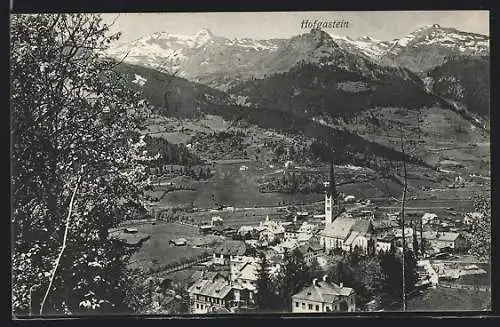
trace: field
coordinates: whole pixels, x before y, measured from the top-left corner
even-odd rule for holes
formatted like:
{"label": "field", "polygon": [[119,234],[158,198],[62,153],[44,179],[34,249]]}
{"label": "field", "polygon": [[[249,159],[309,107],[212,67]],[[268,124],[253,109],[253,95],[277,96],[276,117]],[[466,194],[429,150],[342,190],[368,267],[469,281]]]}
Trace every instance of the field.
{"label": "field", "polygon": [[488,292],[447,288],[440,288],[432,289],[425,290],[423,294],[408,300],[408,304],[407,309],[410,311],[420,311],[424,312],[429,311],[469,311],[473,310],[477,311],[482,310],[491,310],[491,294]]}
{"label": "field", "polygon": [[[137,228],[139,233],[149,234],[151,238],[143,244],[140,248],[132,257],[130,263],[131,267],[147,269],[152,268],[157,268],[166,264],[180,260],[182,258],[188,258],[202,253],[207,249],[195,248],[191,247],[193,243],[200,243],[200,238],[197,228],[185,225],[170,223],[156,223],[155,225],[149,224],[145,224],[134,226],[130,226]],[[182,237],[188,240],[187,246],[176,247],[169,245],[169,240]],[[210,237],[206,237],[205,240],[207,242],[211,241]]]}
{"label": "field", "polygon": [[[180,206],[190,203],[195,207],[200,208],[214,208],[217,204],[221,204],[233,206],[241,208],[252,207],[276,206],[282,203],[291,204],[298,204],[322,200],[323,194],[310,194],[306,195],[296,194],[262,193],[258,192],[256,179],[263,174],[275,170],[261,163],[253,161],[233,163],[220,162],[215,165],[215,175],[207,181],[193,182],[193,186],[197,189],[194,191],[177,191],[167,193],[157,205],[159,208],[166,208]],[[243,165],[247,166],[248,170],[242,172],[239,168]]]}
{"label": "field", "polygon": [[[490,153],[489,136],[465,121],[457,114],[451,111],[437,108],[422,108],[419,123],[417,111],[401,110],[406,114],[398,114],[399,110],[394,108],[382,108],[375,111],[381,126],[377,128],[373,126],[366,126],[362,123],[352,123],[346,126],[349,130],[357,132],[366,138],[396,149],[400,148],[400,140],[401,132],[395,127],[402,121],[405,125],[405,135],[407,143],[418,140],[422,142],[415,146],[407,145],[408,149],[415,148],[415,155],[421,158],[431,165],[436,166],[443,160],[452,160],[460,162],[465,168],[454,171],[464,177],[473,172],[488,176],[490,172]],[[418,130],[420,130],[420,139],[418,139]]]}

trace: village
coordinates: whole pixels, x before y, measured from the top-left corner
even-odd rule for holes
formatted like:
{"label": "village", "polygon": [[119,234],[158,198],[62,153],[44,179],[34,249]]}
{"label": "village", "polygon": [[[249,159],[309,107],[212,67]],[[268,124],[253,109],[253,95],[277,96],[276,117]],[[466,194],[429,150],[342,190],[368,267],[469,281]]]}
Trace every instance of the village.
{"label": "village", "polygon": [[[385,310],[374,300],[361,304],[357,298],[357,290],[351,285],[330,281],[326,272],[339,255],[356,251],[368,257],[384,253],[402,254],[403,247],[418,253],[416,271],[418,278],[412,288],[419,293],[423,289],[441,287],[462,288],[460,284],[453,283],[463,276],[485,275],[485,262],[467,253],[468,243],[464,233],[469,232],[476,221],[482,219],[481,213],[475,212],[468,213],[460,219],[454,212],[445,219],[432,212],[427,212],[422,215],[409,214],[402,229],[399,212],[388,211],[383,217],[374,214],[374,206],[369,199],[357,200],[355,196],[339,193],[336,188],[333,162],[330,166],[330,181],[325,183],[324,214],[317,214],[285,208],[280,215],[266,216],[258,224],[236,226],[226,223],[219,213],[234,214],[236,209],[228,205],[208,212],[207,222],[199,224],[176,222],[196,230],[187,237],[178,237],[163,241],[162,246],[177,249],[189,249],[203,251],[190,259],[175,263],[150,271],[145,280],[152,285],[156,285],[152,291],[153,304],[158,312],[177,313],[181,304],[186,307],[182,312],[191,314],[259,312],[257,300],[259,274],[263,268],[270,279],[278,277],[285,264],[285,256],[298,250],[307,266],[318,265],[325,274],[304,282],[304,287],[287,299],[290,311],[302,313],[327,312],[343,312],[368,311]],[[135,228],[121,228],[111,232],[114,236],[136,246],[148,241],[150,236],[140,232]],[[156,222],[144,221],[152,227],[159,227]],[[478,289],[482,288],[476,285],[464,287]],[[262,268],[263,257],[267,266]]]}

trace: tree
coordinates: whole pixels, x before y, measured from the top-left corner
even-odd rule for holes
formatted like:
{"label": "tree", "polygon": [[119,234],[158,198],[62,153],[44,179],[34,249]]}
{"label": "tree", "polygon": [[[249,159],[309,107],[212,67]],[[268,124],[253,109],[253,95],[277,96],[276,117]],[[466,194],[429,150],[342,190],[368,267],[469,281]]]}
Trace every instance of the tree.
{"label": "tree", "polygon": [[491,254],[491,199],[478,195],[474,195],[474,207],[476,211],[482,215],[473,225],[473,227],[469,241],[470,243],[470,251],[474,254],[486,257],[489,261]]}
{"label": "tree", "polygon": [[[122,312],[127,309],[122,285],[127,279],[124,266],[129,253],[119,244],[108,238],[108,229],[116,225],[118,220],[144,214],[141,187],[146,177],[144,164],[149,158],[141,157],[143,142],[127,133],[142,126],[144,103],[140,99],[140,94],[129,87],[124,78],[115,72],[116,62],[102,57],[103,52],[119,35],[108,36],[109,26],[103,24],[100,15],[74,14],[42,14],[38,15],[13,15],[11,19],[11,65],[12,163],[13,285],[13,309],[16,315],[29,314],[30,303],[40,303],[40,314],[51,313]],[[29,298],[32,287],[42,290],[37,298]]]}
{"label": "tree", "polygon": [[311,264],[311,265],[307,267],[307,276],[308,274],[307,280],[311,280],[315,278],[321,278],[325,275],[325,271],[324,270],[320,265],[316,259],[314,259]]}
{"label": "tree", "polygon": [[[403,262],[402,254],[400,255],[394,252],[380,253],[380,260],[383,278],[383,289],[385,294],[389,296],[389,301],[400,303],[402,306],[403,280],[403,275],[401,272],[403,269]],[[413,291],[418,277],[417,272],[417,261],[414,254],[411,250],[406,250],[405,256],[404,275],[405,280],[404,285],[406,294]]]}
{"label": "tree", "polygon": [[303,255],[297,248],[291,252],[293,253],[286,252],[284,260],[285,261],[283,274],[282,299],[284,302],[283,307],[290,309],[290,305],[291,297],[302,289],[307,281],[307,267]]}
{"label": "tree", "polygon": [[261,263],[260,267],[258,271],[258,278],[256,282],[256,287],[257,291],[255,299],[259,310],[264,311],[271,309],[273,307],[273,303],[275,299],[275,295],[273,294],[268,271],[269,267],[269,263],[263,253],[260,254]]}
{"label": "tree", "polygon": [[180,296],[179,313],[182,314],[190,314],[191,312],[191,300],[189,292],[187,292],[187,290],[183,288],[180,288],[176,294]]}

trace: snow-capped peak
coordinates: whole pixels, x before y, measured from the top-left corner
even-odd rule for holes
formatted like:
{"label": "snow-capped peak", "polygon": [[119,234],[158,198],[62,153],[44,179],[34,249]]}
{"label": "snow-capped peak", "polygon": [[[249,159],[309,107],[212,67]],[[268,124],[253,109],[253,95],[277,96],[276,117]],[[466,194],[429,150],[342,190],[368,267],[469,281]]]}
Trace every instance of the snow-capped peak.
{"label": "snow-capped peak", "polygon": [[195,34],[195,38],[200,38],[213,37],[213,33],[208,29],[206,28],[204,28]]}

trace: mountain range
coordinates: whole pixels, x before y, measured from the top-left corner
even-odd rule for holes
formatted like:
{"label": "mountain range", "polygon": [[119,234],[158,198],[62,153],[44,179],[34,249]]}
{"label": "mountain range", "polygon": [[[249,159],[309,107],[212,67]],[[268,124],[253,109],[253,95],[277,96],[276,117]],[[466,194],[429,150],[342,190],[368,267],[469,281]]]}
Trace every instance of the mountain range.
{"label": "mountain range", "polygon": [[[226,92],[248,105],[278,107],[305,113],[309,111],[337,113],[362,110],[365,106],[425,106],[442,101],[441,97],[453,101],[452,108],[458,102],[460,106],[481,116],[489,115],[489,88],[489,36],[460,31],[435,24],[424,26],[401,38],[388,41],[377,40],[367,36],[354,39],[348,37],[333,35],[318,29],[286,39],[257,40],[248,38],[234,39],[216,36],[205,28],[193,35],[176,35],[165,32],[157,32],[129,43],[119,44],[109,49],[108,55],[128,63],[151,68]],[[472,73],[472,67],[477,70],[471,79],[467,73]]]}
{"label": "mountain range", "polygon": [[[424,108],[424,115],[420,118],[425,126],[433,126],[435,119],[450,122],[445,134],[437,134],[436,139],[429,138],[429,147],[437,146],[442,138],[452,133],[456,140],[485,139],[489,123],[489,40],[487,36],[463,32],[433,24],[421,28],[403,38],[389,41],[381,41],[368,37],[354,39],[332,35],[318,29],[286,39],[257,40],[249,39],[232,39],[216,36],[206,29],[190,36],[174,35],[164,32],[155,33],[126,44],[116,45],[107,52],[110,57],[123,61],[117,68],[156,108],[157,112],[164,116],[187,117],[204,113],[220,116],[227,121],[255,125],[261,128],[299,135],[318,140],[335,148],[346,147],[345,153],[371,153],[386,158],[399,156],[397,147],[385,141],[384,123],[399,124],[402,112],[420,112]],[[363,120],[363,129],[373,131],[366,134],[358,134],[356,125]],[[402,118],[408,126],[416,123],[409,118]]]}
{"label": "mountain range", "polygon": [[[117,58],[127,55],[125,62],[163,69],[169,72],[178,72],[179,76],[217,88],[223,89],[236,80],[246,80],[289,69],[289,58],[295,55],[303,58],[308,49],[300,48],[310,37],[322,42],[313,56],[327,55],[340,49],[357,57],[364,58],[383,65],[396,65],[417,72],[426,72],[443,63],[448,56],[489,56],[489,36],[459,31],[453,28],[446,28],[435,24],[422,27],[402,38],[388,41],[377,40],[367,36],[355,39],[331,34],[317,30],[287,39],[256,40],[247,38],[231,39],[213,35],[209,30],[203,29],[194,35],[187,36],[170,34],[166,32],[158,32],[128,43],[116,45],[107,54]],[[282,54],[290,51],[294,51],[282,59]]]}

